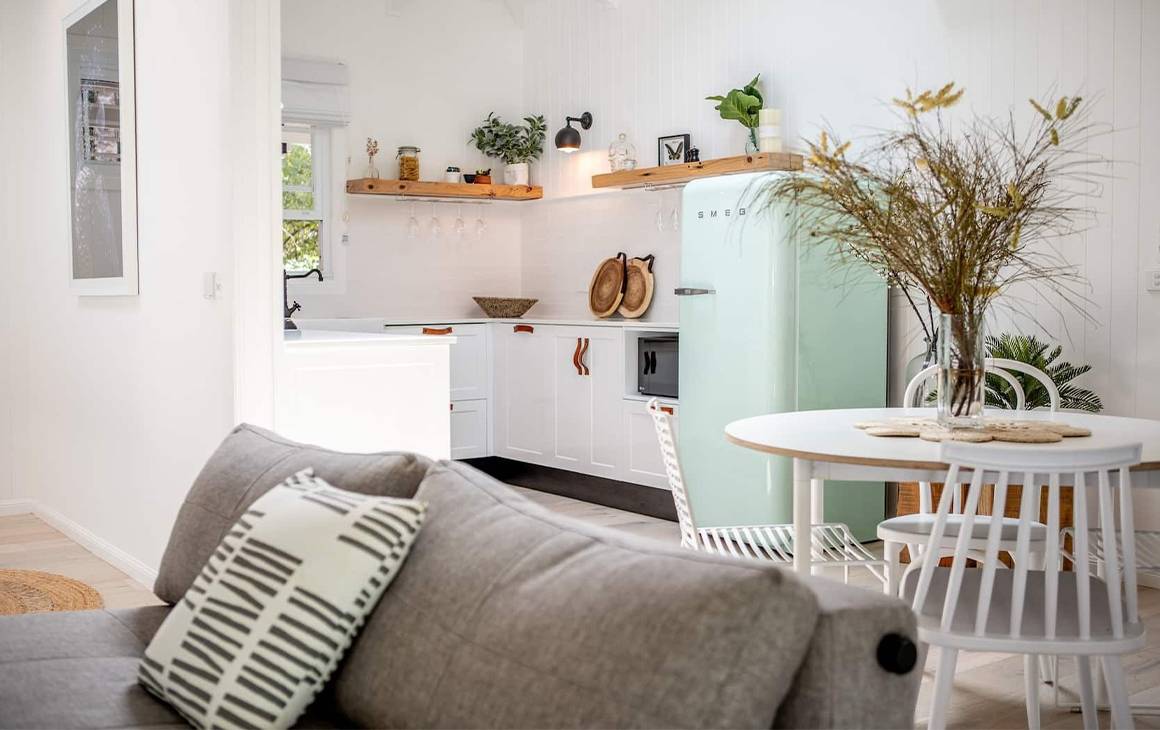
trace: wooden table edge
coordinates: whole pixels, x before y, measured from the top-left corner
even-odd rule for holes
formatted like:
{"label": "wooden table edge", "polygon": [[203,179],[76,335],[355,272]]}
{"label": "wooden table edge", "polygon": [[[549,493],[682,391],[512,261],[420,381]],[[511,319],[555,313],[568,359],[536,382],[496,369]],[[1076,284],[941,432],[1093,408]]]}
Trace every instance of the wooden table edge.
{"label": "wooden table edge", "polygon": [[[878,467],[926,470],[945,470],[949,468],[948,464],[941,462],[914,461],[865,457],[852,457],[803,451],[777,447],[751,442],[726,432],[726,440],[741,447],[770,454],[821,462]],[[1160,470],[1160,462],[1144,462],[1131,468],[1131,472]]]}

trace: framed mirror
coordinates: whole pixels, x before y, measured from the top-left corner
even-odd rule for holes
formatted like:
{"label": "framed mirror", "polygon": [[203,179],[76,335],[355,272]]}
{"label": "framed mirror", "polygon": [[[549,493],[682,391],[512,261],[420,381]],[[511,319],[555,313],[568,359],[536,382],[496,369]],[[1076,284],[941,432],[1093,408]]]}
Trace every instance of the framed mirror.
{"label": "framed mirror", "polygon": [[134,40],[134,0],[89,0],[63,20],[68,148],[69,254],[71,289],[81,295],[138,295],[137,205],[136,194]]}

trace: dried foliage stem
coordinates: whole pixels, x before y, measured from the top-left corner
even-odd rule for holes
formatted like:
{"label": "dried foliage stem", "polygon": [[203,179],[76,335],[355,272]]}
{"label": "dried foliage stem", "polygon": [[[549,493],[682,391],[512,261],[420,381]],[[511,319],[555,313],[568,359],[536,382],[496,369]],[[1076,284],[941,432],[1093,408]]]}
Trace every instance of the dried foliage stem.
{"label": "dried foliage stem", "polygon": [[[930,303],[957,322],[949,336],[965,381],[955,389],[957,410],[969,407],[969,396],[983,376],[975,345],[989,306],[1013,285],[1028,281],[1054,295],[1087,318],[1078,273],[1053,250],[1050,240],[1075,231],[1077,222],[1092,215],[1082,200],[1100,188],[1091,163],[1103,160],[1087,153],[1085,143],[1094,130],[1079,96],[1044,104],[1030,100],[1037,113],[1026,135],[1018,135],[1013,113],[1001,121],[975,116],[952,126],[948,111],[965,93],[951,82],[937,91],[930,90],[893,100],[900,125],[872,136],[857,157],[846,156],[850,145],[827,128],[816,141],[808,141],[808,162],[804,172],[768,178],[757,192],[760,207],[769,207],[791,201],[797,204],[796,225],[812,240],[833,246],[839,263],[864,262],[903,291],[930,342],[934,340],[935,318]],[[926,319],[914,299],[915,288],[929,298]]]}

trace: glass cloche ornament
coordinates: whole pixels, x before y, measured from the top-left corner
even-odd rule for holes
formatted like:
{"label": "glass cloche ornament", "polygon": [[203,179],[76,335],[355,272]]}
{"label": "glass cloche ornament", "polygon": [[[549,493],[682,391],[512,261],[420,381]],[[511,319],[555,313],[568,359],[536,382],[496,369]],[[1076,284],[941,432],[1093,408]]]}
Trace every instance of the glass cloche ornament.
{"label": "glass cloche ornament", "polygon": [[625,133],[620,133],[618,137],[609,147],[609,160],[611,171],[613,172],[633,170],[636,167],[635,146],[629,142]]}

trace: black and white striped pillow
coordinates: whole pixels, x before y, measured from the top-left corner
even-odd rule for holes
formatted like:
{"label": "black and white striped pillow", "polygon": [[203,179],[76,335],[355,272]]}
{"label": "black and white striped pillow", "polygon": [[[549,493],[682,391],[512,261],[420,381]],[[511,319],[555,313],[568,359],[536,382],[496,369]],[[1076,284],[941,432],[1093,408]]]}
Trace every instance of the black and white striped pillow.
{"label": "black and white striped pillow", "polygon": [[367,496],[334,488],[306,468],[258,499],[230,530],[180,603],[173,609],[148,646],[138,672],[139,682],[182,714],[194,726],[204,728],[290,728],[321,689],[405,559],[424,518],[425,505],[414,500]]}

